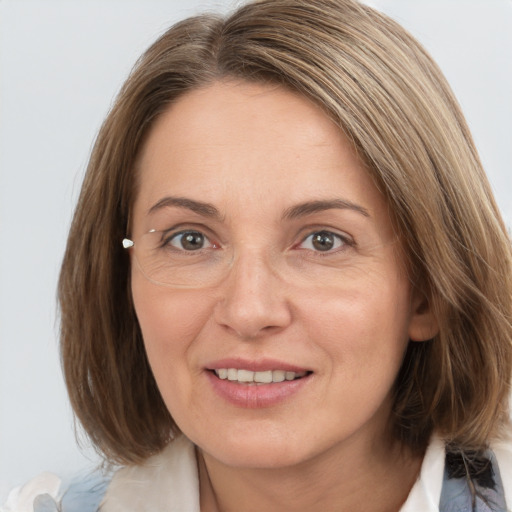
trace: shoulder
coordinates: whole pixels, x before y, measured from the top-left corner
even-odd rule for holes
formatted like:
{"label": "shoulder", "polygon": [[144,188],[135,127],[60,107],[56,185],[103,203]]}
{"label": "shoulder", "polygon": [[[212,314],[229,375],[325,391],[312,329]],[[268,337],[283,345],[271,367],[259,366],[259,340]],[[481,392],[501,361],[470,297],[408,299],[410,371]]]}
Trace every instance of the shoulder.
{"label": "shoulder", "polygon": [[147,460],[143,465],[124,467],[110,474],[105,474],[99,471],[82,473],[71,479],[64,480],[51,473],[43,473],[26,484],[13,490],[4,505],[0,507],[0,512],[98,512],[125,512],[129,511],[168,512],[199,512],[199,483],[194,445],[185,436],[179,436],[166,447],[163,451]]}
{"label": "shoulder", "polygon": [[[466,510],[473,503],[478,511],[506,512],[512,502],[512,434],[509,430],[502,439],[494,441],[486,452],[480,453],[466,453],[462,457],[460,453],[447,453],[442,499],[441,500],[442,510],[446,512],[460,510]],[[459,508],[455,507],[459,503]],[[471,486],[471,492],[468,491]]]}
{"label": "shoulder", "polygon": [[501,480],[505,494],[505,498],[509,508],[512,506],[512,430],[504,438],[497,441],[491,446],[493,452],[496,458],[499,472],[501,476]]}
{"label": "shoulder", "polygon": [[13,489],[9,495],[5,504],[0,507],[0,512],[96,512],[106,491],[111,477],[99,471],[82,473],[70,479],[62,479],[51,473],[42,473],[24,485]]}
{"label": "shoulder", "polygon": [[157,512],[199,512],[199,483],[195,447],[185,436],[181,435],[174,440],[161,452],[147,460],[143,465],[125,467],[116,472],[102,502],[101,507],[101,512],[126,512],[130,510]]}
{"label": "shoulder", "polygon": [[[467,479],[459,476],[456,470],[460,465],[454,454],[446,453],[444,442],[439,438],[434,436],[428,448],[423,461],[420,475],[400,512],[432,512],[460,510],[468,510],[466,501],[471,498],[467,491]],[[487,501],[491,500],[497,504],[491,509],[484,507],[484,510],[493,510],[497,511],[506,510],[512,503],[512,435],[508,435],[502,439],[492,443],[489,451],[485,454],[486,458],[480,468],[486,470],[477,473],[475,492]],[[489,483],[482,480],[485,475],[489,476]]]}

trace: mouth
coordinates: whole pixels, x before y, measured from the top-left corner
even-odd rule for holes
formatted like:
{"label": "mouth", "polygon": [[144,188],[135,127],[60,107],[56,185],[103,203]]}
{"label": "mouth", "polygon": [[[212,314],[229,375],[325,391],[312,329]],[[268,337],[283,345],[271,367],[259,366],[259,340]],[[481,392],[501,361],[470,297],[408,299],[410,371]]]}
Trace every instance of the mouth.
{"label": "mouth", "polygon": [[259,409],[277,406],[282,403],[292,400],[295,395],[304,393],[300,390],[307,389],[312,385],[314,372],[310,369],[295,365],[285,361],[274,359],[258,359],[227,358],[206,364],[205,373],[215,393],[225,401],[238,408]]}
{"label": "mouth", "polygon": [[210,370],[218,379],[249,386],[255,386],[266,385],[288,381],[293,381],[301,379],[311,374],[311,371],[290,371],[282,369],[271,369],[260,371],[256,371],[240,368],[217,368],[219,369]]}

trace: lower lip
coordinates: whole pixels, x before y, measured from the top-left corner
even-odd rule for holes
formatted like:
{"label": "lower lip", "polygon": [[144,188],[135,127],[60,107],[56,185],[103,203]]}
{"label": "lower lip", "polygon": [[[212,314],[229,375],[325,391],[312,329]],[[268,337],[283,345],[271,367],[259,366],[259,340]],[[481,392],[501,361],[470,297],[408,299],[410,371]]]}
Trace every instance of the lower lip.
{"label": "lower lip", "polygon": [[270,407],[281,403],[287,400],[300,390],[310,379],[312,375],[307,375],[299,379],[268,384],[254,385],[241,384],[237,382],[218,378],[214,372],[210,371],[205,372],[215,392],[230,403],[236,406],[244,408],[253,409]]}

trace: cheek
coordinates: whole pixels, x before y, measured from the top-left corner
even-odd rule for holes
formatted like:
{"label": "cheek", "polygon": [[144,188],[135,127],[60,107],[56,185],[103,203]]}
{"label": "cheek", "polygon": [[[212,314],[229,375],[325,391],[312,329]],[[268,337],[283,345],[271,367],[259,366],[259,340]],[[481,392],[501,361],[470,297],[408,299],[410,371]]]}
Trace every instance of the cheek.
{"label": "cheek", "polygon": [[157,380],[160,366],[178,365],[184,362],[184,357],[207,320],[207,298],[196,291],[177,291],[155,285],[140,276],[132,276],[132,291],[135,310],[141,329],[147,354]]}
{"label": "cheek", "polygon": [[398,371],[408,340],[408,327],[410,319],[409,288],[406,280],[399,277],[390,278],[391,273],[384,279],[378,275],[366,275],[364,279],[358,279],[357,285],[349,286],[347,281],[346,286],[322,295],[309,294],[303,302],[303,314],[309,334],[332,360],[334,364],[339,363],[338,368],[350,368],[353,377],[360,377],[363,370],[374,374],[391,373]]}
{"label": "cheek", "polygon": [[210,302],[208,295],[194,291],[177,291],[154,285],[139,275],[132,278],[132,292],[135,309],[140,326],[149,363],[162,397],[173,418],[182,429],[182,418],[189,418],[191,414],[190,408],[193,401],[193,380],[197,370],[194,365],[192,355],[201,331],[209,320]]}

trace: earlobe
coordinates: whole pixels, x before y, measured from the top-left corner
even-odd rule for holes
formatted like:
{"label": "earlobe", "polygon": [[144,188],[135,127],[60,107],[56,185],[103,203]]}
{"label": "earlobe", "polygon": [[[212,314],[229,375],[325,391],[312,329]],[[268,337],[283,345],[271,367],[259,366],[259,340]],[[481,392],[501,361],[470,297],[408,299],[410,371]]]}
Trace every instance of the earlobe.
{"label": "earlobe", "polygon": [[412,314],[409,326],[409,339],[412,341],[421,342],[431,340],[438,334],[439,330],[437,319],[427,298],[423,295],[418,293],[413,301],[412,308]]}

